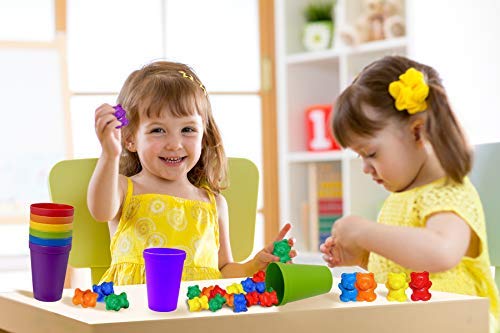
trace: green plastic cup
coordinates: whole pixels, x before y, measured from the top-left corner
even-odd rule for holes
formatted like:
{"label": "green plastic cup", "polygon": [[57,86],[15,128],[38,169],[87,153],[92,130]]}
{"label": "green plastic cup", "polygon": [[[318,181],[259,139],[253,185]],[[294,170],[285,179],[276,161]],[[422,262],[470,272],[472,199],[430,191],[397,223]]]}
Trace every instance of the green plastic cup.
{"label": "green plastic cup", "polygon": [[278,300],[278,305],[283,305],[290,302],[307,298],[327,293],[331,290],[333,282],[331,271],[327,266],[315,265],[293,264],[286,264],[279,262],[273,262],[268,265],[266,272],[266,287],[271,287],[276,291]]}

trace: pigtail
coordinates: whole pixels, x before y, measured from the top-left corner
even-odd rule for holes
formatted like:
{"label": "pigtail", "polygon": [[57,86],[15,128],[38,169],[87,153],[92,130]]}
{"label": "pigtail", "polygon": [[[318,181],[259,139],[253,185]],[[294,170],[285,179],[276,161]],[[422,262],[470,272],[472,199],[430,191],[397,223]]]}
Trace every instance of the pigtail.
{"label": "pigtail", "polygon": [[430,142],[442,167],[448,176],[454,181],[458,183],[462,183],[465,176],[470,172],[472,164],[472,152],[464,133],[450,106],[446,93],[441,85],[437,84],[429,84],[430,89],[427,100],[429,104],[428,117],[426,124],[426,131]]}

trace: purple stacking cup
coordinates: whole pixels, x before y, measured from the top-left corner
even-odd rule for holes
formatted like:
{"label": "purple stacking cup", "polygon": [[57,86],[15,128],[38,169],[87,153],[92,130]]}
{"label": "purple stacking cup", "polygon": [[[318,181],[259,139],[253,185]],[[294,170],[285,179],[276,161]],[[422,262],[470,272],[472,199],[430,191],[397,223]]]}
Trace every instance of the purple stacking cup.
{"label": "purple stacking cup", "polygon": [[161,312],[168,312],[176,310],[177,306],[181,280],[186,252],[182,250],[173,248],[149,248],[144,250],[143,254],[145,262],[146,283],[148,300],[148,305],[151,310]]}
{"label": "purple stacking cup", "polygon": [[69,255],[71,248],[71,244],[64,246],[43,246],[34,244],[30,242],[29,245],[30,250],[33,293],[35,299],[46,302],[53,302],[61,299],[64,287],[64,283]]}

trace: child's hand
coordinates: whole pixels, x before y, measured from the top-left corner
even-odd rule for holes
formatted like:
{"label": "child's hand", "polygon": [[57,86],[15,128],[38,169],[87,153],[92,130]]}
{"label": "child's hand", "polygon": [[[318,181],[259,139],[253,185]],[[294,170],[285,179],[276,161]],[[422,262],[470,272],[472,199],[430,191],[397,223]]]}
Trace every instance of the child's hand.
{"label": "child's hand", "polygon": [[115,110],[111,105],[105,103],[96,109],[95,114],[95,127],[96,133],[102,147],[102,154],[111,157],[116,157],[120,156],[122,150],[121,141],[121,130],[115,128],[121,125],[121,122],[114,116]]}
{"label": "child's hand", "polygon": [[355,266],[353,265],[364,267],[366,264],[369,253],[358,244],[358,235],[366,231],[365,230],[366,223],[373,223],[361,218],[352,216],[348,216],[337,220],[332,227],[331,236],[326,239],[325,243],[320,245],[320,251],[324,254],[323,259],[327,262],[329,267],[342,266]]}
{"label": "child's hand", "polygon": [[[263,270],[267,267],[269,263],[273,262],[277,262],[281,259],[279,257],[272,254],[274,247],[274,242],[282,240],[286,235],[291,228],[291,224],[287,222],[287,224],[283,226],[275,240],[266,246],[266,247],[256,254],[253,260],[255,265],[255,271]],[[297,251],[293,249],[290,252],[290,257],[293,258],[297,256]],[[291,238],[289,240],[289,244],[292,248],[295,243],[295,239]]]}

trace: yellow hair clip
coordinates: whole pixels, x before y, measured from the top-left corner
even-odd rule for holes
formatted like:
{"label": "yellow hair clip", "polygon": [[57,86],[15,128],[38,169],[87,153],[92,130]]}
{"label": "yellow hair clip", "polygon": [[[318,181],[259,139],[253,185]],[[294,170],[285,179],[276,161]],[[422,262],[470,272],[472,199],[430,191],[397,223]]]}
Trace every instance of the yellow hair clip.
{"label": "yellow hair clip", "polygon": [[[194,78],[193,76],[188,74],[184,71],[179,71],[177,72],[181,73],[184,78],[187,78],[194,82],[195,82]],[[207,96],[207,92],[205,87],[204,86],[201,82],[196,81],[196,82],[204,92],[205,96]]]}
{"label": "yellow hair clip", "polygon": [[393,81],[389,86],[388,90],[390,94],[395,100],[395,108],[400,111],[406,110],[410,114],[414,114],[426,110],[427,106],[426,99],[429,93],[429,87],[425,81],[423,73],[411,67],[404,74],[400,75],[398,81]]}

